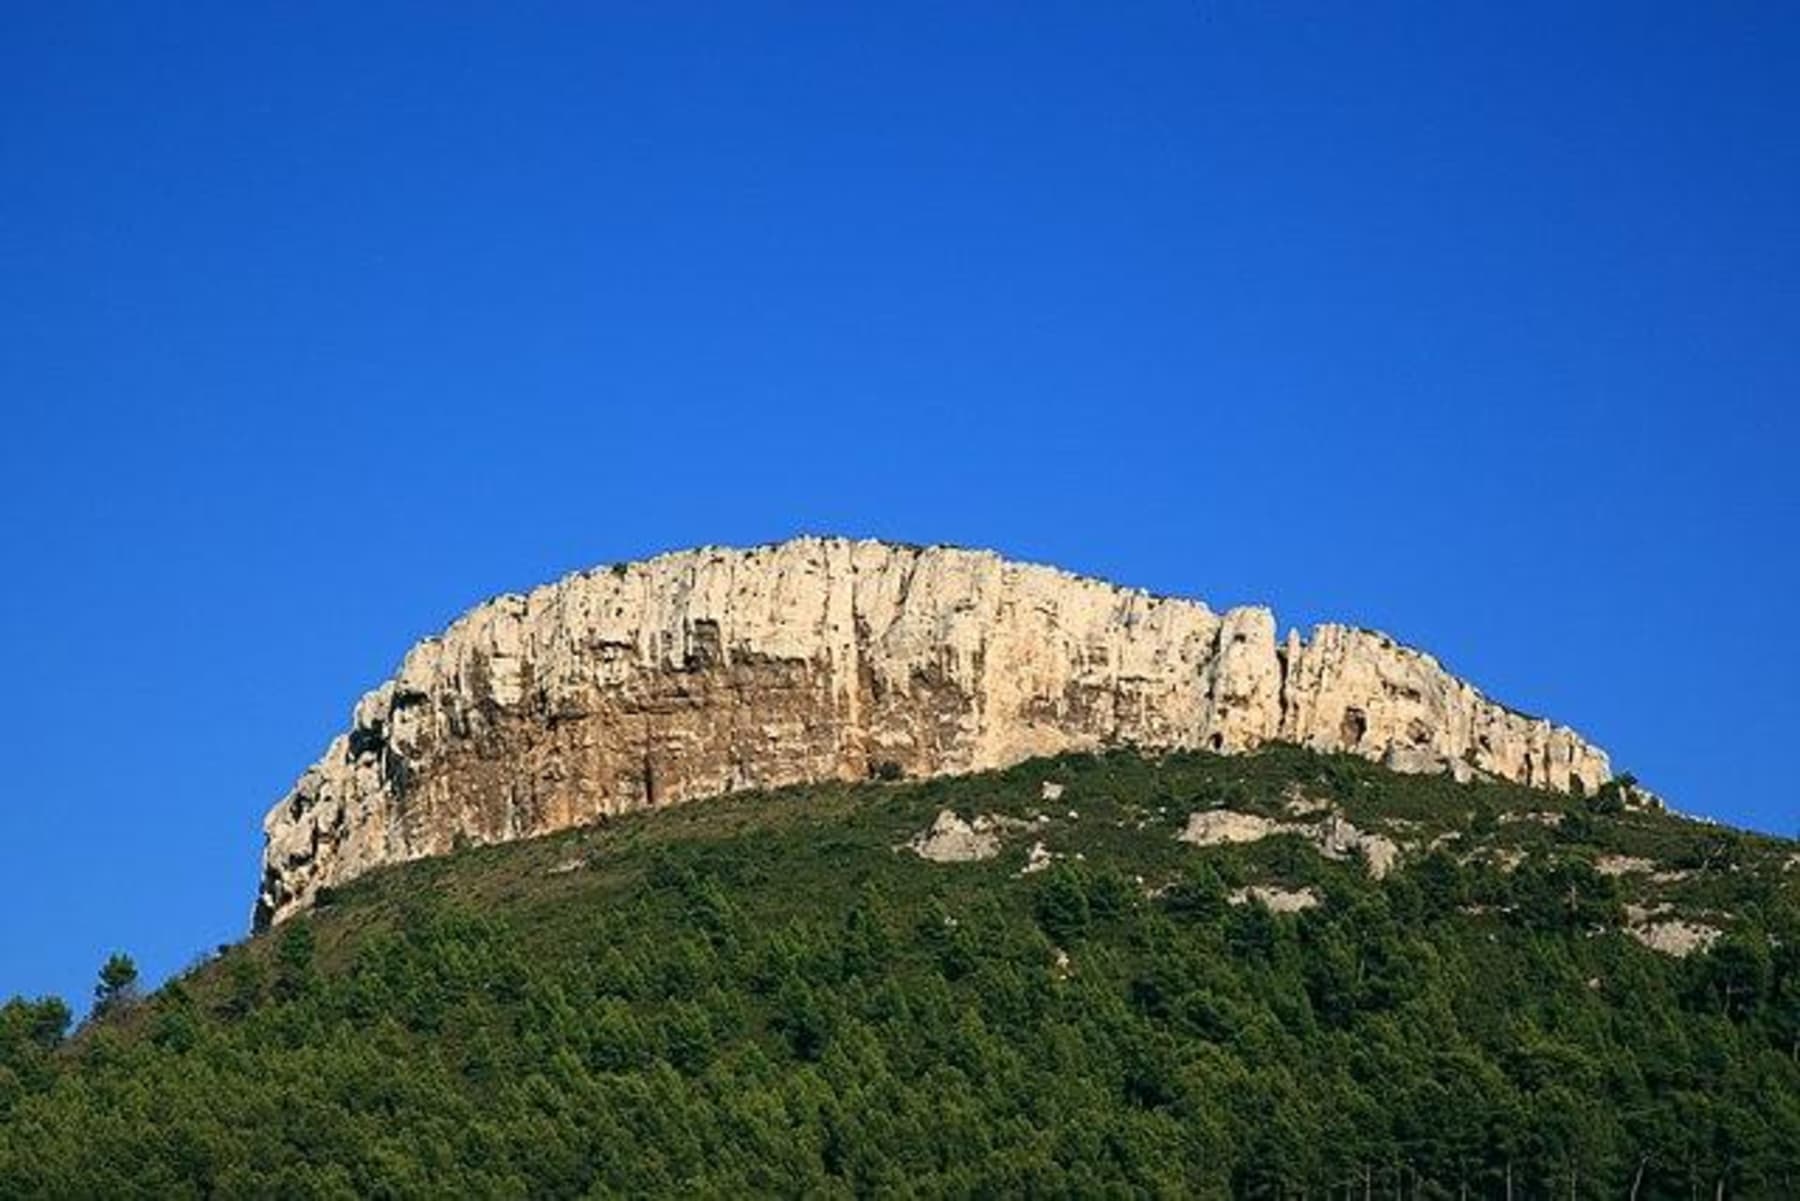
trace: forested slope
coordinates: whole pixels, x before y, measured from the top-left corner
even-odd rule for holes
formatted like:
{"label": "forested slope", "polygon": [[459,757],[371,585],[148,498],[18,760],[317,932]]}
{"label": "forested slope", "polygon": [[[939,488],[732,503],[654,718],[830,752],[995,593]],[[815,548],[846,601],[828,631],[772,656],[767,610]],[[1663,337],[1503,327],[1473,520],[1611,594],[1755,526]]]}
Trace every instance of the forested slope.
{"label": "forested slope", "polygon": [[[10,1196],[1136,1195],[1282,1197],[1789,1197],[1800,1195],[1800,878],[1793,844],[1629,808],[1618,786],[1585,798],[1392,774],[1360,760],[1275,748],[1250,757],[1071,757],[961,779],[826,787],[723,799],[377,872],[267,935],[225,950],[146,999],[114,967],[102,1013],[72,1034],[56,1004],[14,1000],[0,1013],[0,1193]],[[970,821],[977,860],[933,863],[907,847],[946,808]],[[1378,880],[1361,854],[1308,833],[1323,820],[1392,842],[1400,859]],[[1181,841],[1193,813],[1225,814],[1264,837],[1207,847]]]}

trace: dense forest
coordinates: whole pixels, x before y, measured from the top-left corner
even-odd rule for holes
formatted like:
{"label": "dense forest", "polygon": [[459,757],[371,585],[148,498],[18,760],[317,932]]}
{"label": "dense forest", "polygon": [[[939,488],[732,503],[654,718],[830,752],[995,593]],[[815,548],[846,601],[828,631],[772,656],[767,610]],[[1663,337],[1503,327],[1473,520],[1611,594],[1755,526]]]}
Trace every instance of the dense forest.
{"label": "dense forest", "polygon": [[[75,1030],[61,1001],[14,999],[0,1011],[0,1194],[25,1197],[953,1196],[996,1195],[1296,1198],[1788,1198],[1800,1196],[1800,877],[1793,845],[1630,806],[1617,786],[1585,798],[1396,775],[1357,760],[1276,748],[1256,756],[1070,757],[964,779],[835,786],[720,799],[379,872],[325,898],[316,912],[217,953],[147,997],[123,954],[101,966],[93,1014]],[[1384,878],[1291,832],[1235,845],[1192,847],[1175,837],[1191,813],[1215,808],[1274,817],[1312,804],[1389,835],[1405,853]],[[942,810],[1006,818],[1001,853],[979,862],[927,863],[904,846]],[[1650,950],[1633,932],[1652,913],[1721,932],[1683,957]]]}

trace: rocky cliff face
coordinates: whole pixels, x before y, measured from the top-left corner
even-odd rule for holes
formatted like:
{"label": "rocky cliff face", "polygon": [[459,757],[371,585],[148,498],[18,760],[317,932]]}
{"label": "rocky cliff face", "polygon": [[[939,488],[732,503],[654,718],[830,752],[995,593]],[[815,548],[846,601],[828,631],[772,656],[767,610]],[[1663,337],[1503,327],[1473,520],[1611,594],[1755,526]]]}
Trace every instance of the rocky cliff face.
{"label": "rocky cliff face", "polygon": [[407,654],[396,676],[357,703],[351,724],[264,820],[267,840],[256,922],[262,927],[310,904],[319,890],[380,865],[445,852],[457,843],[521,839],[616,813],[739,790],[898,772],[915,777],[1002,767],[1032,756],[1127,745],[1239,752],[1274,738],[1383,760],[1398,769],[1492,776],[1548,788],[1596,787],[1609,777],[1607,757],[1568,729],[1510,711],[1446,672],[1430,657],[1373,632],[1328,624],[1278,641],[1271,612],[1245,607],[1217,615],[1197,601],[1158,597],[979,551],[809,538],[751,550],[704,548],[589,572],[485,603]]}

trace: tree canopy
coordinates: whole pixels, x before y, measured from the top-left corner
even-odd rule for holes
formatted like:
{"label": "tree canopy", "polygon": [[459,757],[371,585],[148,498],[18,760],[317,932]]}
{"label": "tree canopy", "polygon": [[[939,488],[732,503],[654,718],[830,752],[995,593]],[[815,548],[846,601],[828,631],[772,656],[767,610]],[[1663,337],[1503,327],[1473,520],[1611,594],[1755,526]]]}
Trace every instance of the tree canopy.
{"label": "tree canopy", "polygon": [[[1800,913],[1780,846],[1751,839],[1735,849],[1740,871],[1697,872],[1681,886],[1734,916],[1726,936],[1685,960],[1655,953],[1624,932],[1625,908],[1646,900],[1593,866],[1603,852],[1705,857],[1710,831],[1577,798],[1587,829],[1516,820],[1546,805],[1544,795],[1394,777],[1376,768],[1285,751],[1254,759],[1079,757],[966,780],[797,791],[634,817],[591,831],[411,865],[345,888],[325,909],[230,950],[131,1006],[136,970],[120,955],[103,967],[94,1016],[73,1036],[60,1001],[15,999],[0,1009],[0,1194],[41,1196],[1114,1195],[1250,1197],[1787,1197],[1800,1195]],[[1188,848],[1172,836],[1189,810],[1226,803],[1276,814],[1303,790],[1411,835],[1416,848],[1383,880],[1288,838],[1245,847]],[[1057,858],[1028,874],[1023,844],[988,862],[936,866],[894,848],[942,807],[1017,815]],[[1312,891],[1316,906],[1285,914],[1244,898],[1250,883]],[[1034,786],[1053,775],[1081,816],[1040,822]],[[1488,854],[1502,837],[1529,844],[1522,863]]]}

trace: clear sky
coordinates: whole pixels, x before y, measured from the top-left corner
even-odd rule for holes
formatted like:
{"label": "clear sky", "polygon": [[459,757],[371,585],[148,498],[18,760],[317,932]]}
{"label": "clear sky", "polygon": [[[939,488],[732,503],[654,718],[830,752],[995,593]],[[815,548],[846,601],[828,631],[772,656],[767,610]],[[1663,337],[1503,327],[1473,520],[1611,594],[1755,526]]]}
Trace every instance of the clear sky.
{"label": "clear sky", "polygon": [[828,532],[979,545],[1213,603],[1269,602],[1284,624],[1342,618],[1421,644],[1503,701],[1574,724],[1682,808],[1789,834],[1799,825],[1794,774],[1800,335],[1800,10],[1794,4],[1231,3],[854,5],[16,4],[0,7],[0,518],[0,993],[59,991],[81,1002],[105,953],[124,948],[156,979],[247,927],[264,813],[410,645],[485,596],[660,549]]}

